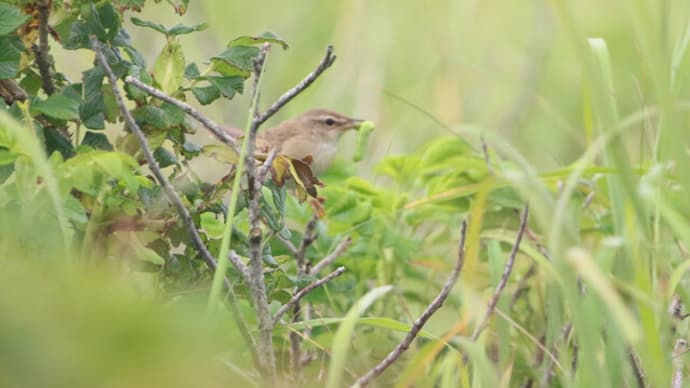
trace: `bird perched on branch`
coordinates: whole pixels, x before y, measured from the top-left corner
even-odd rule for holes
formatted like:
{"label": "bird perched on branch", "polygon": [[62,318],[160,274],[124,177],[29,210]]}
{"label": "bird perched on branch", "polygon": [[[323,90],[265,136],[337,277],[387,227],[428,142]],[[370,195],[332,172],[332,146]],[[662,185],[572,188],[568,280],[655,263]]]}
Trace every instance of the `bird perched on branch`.
{"label": "bird perched on branch", "polygon": [[[300,115],[285,121],[274,127],[258,133],[257,138],[257,151],[266,152],[275,147],[279,153],[293,159],[307,163],[314,175],[318,176],[329,167],[334,160],[337,148],[337,142],[344,133],[351,129],[357,128],[364,120],[352,118],[334,111],[325,109],[312,109]],[[225,128],[229,133],[240,139],[244,133],[234,128]]]}

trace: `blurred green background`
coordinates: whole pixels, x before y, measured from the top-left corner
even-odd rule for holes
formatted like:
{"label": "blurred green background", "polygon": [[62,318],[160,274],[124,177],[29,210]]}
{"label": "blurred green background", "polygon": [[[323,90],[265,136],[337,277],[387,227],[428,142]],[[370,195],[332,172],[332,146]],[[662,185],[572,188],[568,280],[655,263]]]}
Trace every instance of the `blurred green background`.
{"label": "blurred green background", "polygon": [[[187,15],[180,17],[166,3],[148,4],[142,18],[170,25],[208,22],[209,28],[202,32],[181,37],[187,60],[198,62],[221,51],[229,40],[237,36],[272,31],[286,39],[291,46],[286,52],[274,47],[264,82],[263,97],[264,105],[292,86],[316,65],[328,44],[333,44],[338,58],[333,68],[274,118],[275,122],[313,107],[326,107],[375,121],[379,125],[370,145],[371,156],[358,168],[363,175],[385,154],[414,151],[426,140],[451,130],[462,134],[457,125],[471,123],[502,134],[536,166],[543,171],[567,164],[579,155],[589,136],[583,128],[583,93],[581,67],[565,29],[547,1],[402,0],[362,1],[238,1],[192,1]],[[585,36],[606,38],[611,52],[616,80],[616,94],[623,117],[646,101],[642,92],[646,81],[634,41],[635,28],[626,1],[599,1],[587,0],[566,5],[577,29]],[[659,15],[648,15],[671,37],[681,36],[690,7],[687,2],[665,0],[654,2],[652,9]],[[214,104],[203,109],[220,122],[242,126],[249,103],[245,96],[235,101]],[[164,44],[164,38],[131,24],[128,16],[126,26],[151,64]],[[343,141],[344,157],[349,159],[355,136],[350,133]],[[633,150],[648,142],[648,136],[630,136]],[[678,90],[686,90],[687,76],[679,71]],[[660,36],[649,38],[663,46],[670,40]],[[669,19],[664,17],[665,9],[671,10]],[[80,60],[91,61],[90,54]],[[672,47],[660,47],[668,53]]]}

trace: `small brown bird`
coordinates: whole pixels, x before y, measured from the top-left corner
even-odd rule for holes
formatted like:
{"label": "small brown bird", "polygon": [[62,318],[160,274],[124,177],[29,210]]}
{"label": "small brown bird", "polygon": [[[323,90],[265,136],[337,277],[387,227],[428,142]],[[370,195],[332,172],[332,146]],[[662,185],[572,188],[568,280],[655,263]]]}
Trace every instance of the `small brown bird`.
{"label": "small brown bird", "polygon": [[[337,143],[341,136],[348,130],[358,127],[363,120],[352,118],[331,110],[323,109],[312,109],[296,117],[287,120],[274,127],[258,133],[257,142],[257,149],[265,152],[272,148],[277,148],[280,153],[294,159],[300,160],[309,164],[313,173],[317,176],[327,169],[334,160],[337,148]],[[239,130],[227,128],[228,132],[238,137]]]}

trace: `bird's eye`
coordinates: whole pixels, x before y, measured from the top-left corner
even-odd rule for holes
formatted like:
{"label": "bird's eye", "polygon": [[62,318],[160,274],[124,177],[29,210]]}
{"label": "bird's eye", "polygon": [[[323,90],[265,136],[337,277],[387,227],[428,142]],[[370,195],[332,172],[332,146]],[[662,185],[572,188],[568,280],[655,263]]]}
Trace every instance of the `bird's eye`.
{"label": "bird's eye", "polygon": [[331,118],[327,118],[325,121],[325,123],[326,125],[331,126],[335,124],[335,120]]}

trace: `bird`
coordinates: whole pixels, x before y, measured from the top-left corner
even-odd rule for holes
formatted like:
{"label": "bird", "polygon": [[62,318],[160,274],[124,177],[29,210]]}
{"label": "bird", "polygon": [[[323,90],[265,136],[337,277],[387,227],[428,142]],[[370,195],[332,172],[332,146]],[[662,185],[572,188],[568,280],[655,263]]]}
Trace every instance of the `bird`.
{"label": "bird", "polygon": [[[335,158],[338,141],[344,133],[351,129],[357,128],[364,120],[350,117],[329,109],[311,109],[297,116],[284,121],[276,126],[259,132],[257,136],[257,149],[265,152],[274,148],[281,154],[293,159],[307,163],[315,176],[322,174],[332,163]],[[237,138],[241,137],[238,130],[226,127],[226,131]]]}

